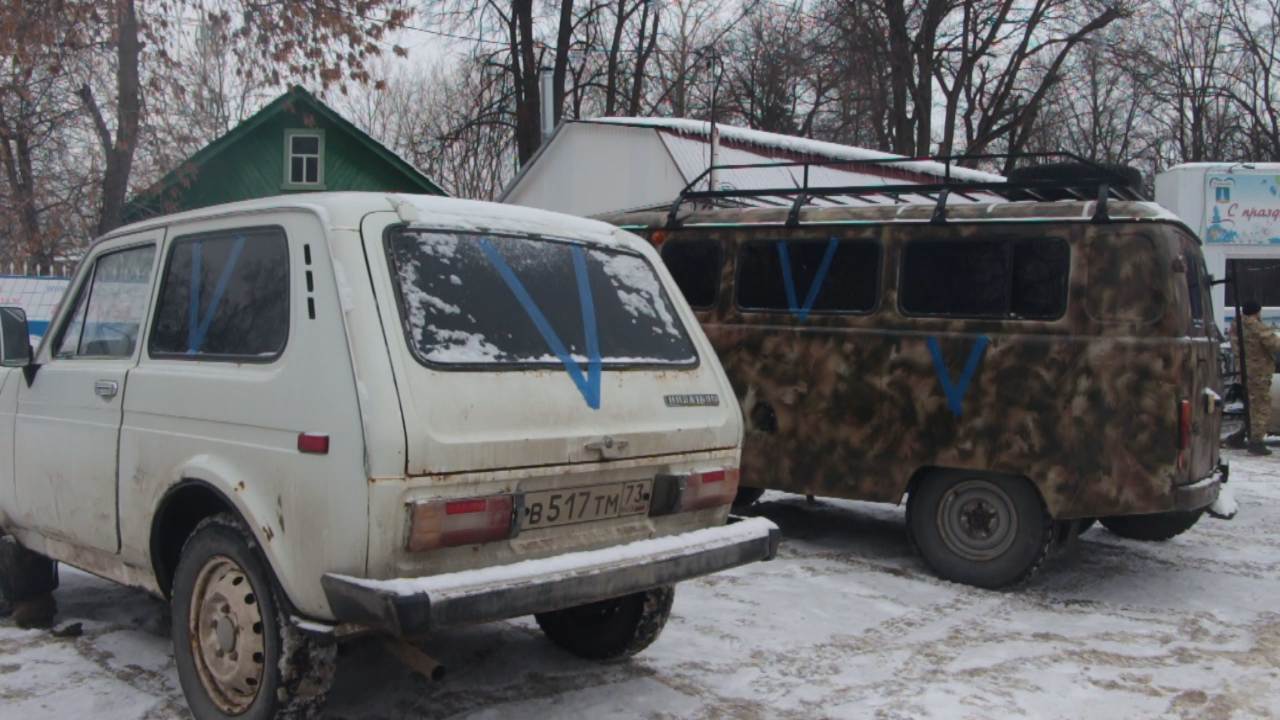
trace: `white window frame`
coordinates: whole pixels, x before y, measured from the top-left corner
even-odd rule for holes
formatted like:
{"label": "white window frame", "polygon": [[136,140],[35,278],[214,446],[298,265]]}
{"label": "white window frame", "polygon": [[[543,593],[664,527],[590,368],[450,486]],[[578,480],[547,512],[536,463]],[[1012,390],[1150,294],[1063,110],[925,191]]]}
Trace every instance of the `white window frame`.
{"label": "white window frame", "polygon": [[[284,163],[282,189],[292,189],[321,190],[325,189],[325,133],[323,129],[313,129],[300,128],[285,130],[284,141]],[[291,173],[292,161],[295,156],[293,152],[292,141],[294,137],[314,137],[318,139],[318,155],[298,155],[304,158],[317,157],[317,181],[313,183],[293,181]],[[305,178],[305,160],[303,177]]]}

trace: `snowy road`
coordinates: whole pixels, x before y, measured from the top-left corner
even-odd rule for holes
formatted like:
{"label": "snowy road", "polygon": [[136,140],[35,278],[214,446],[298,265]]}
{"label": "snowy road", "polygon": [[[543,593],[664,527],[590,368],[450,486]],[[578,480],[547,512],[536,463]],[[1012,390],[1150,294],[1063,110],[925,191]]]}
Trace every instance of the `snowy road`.
{"label": "snowy road", "polygon": [[[1234,522],[1206,519],[1190,532],[1168,543],[1144,544],[1121,540],[1097,526],[1081,537],[1079,565],[1059,556],[1035,581],[1015,592],[989,592],[938,581],[910,551],[899,508],[828,500],[811,507],[795,496],[768,496],[760,511],[783,527],[786,538],[778,559],[679,586],[672,620],[655,646],[628,663],[607,667],[575,659],[545,641],[529,618],[450,633],[423,646],[448,666],[451,676],[437,685],[412,675],[373,642],[354,646],[341,658],[328,718],[779,718],[860,717],[1239,718],[1280,716],[1280,457],[1259,460],[1231,453],[1232,483],[1242,511]],[[0,718],[166,718],[184,715],[161,604],[143,594],[64,569],[60,620],[83,620],[85,636],[62,640],[0,620]]]}

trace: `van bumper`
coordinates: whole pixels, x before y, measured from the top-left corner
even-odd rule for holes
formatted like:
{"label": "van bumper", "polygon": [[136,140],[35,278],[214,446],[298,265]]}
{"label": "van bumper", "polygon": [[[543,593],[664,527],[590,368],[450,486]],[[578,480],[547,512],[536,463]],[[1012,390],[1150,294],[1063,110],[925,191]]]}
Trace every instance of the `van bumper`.
{"label": "van bumper", "polygon": [[1178,487],[1175,491],[1175,510],[1180,511],[1198,510],[1209,506],[1217,500],[1222,486],[1227,480],[1229,469],[1227,464],[1223,463],[1209,476],[1189,485]]}
{"label": "van bumper", "polygon": [[776,524],[762,518],[751,518],[726,525],[590,551],[577,552],[511,564],[419,578],[380,580],[363,579],[329,573],[320,579],[335,619],[340,623],[351,623],[400,636],[421,636],[443,629],[556,610],[634,593],[776,556],[781,534]]}

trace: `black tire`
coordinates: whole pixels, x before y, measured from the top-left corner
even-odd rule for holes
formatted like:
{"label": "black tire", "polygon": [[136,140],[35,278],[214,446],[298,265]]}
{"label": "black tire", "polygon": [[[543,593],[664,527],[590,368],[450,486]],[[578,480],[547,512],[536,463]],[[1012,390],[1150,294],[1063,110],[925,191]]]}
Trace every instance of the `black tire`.
{"label": "black tire", "polygon": [[1047,558],[1054,535],[1055,523],[1049,518],[1037,489],[1027,479],[957,471],[934,472],[919,480],[908,497],[907,516],[909,533],[913,544],[926,562],[938,575],[948,580],[989,589],[1000,589],[1019,583],[1034,574]]}
{"label": "black tire", "polygon": [[744,486],[739,486],[737,493],[731,507],[735,511],[741,510],[749,507],[754,504],[761,498],[765,491],[763,488],[759,488]]}
{"label": "black tire", "polygon": [[1097,518],[1085,518],[1080,520],[1080,526],[1078,531],[1078,535],[1083,535],[1086,531],[1094,526],[1097,522]]}
{"label": "black tire", "polygon": [[1099,520],[1105,528],[1114,534],[1127,539],[1146,541],[1166,541],[1183,533],[1192,528],[1204,513],[1204,509],[1192,511],[1185,511],[1139,515],[1104,517]]}
{"label": "black tire", "polygon": [[[174,576],[171,621],[175,663],[192,716],[197,720],[266,720],[270,718],[311,718],[319,716],[335,669],[336,647],[321,645],[301,634],[290,621],[289,613],[268,566],[258,550],[256,540],[233,515],[226,513],[201,520],[186,541]],[[217,680],[212,665],[220,672],[232,666],[231,679]]]}
{"label": "black tire", "polygon": [[552,612],[536,614],[535,619],[548,638],[557,645],[582,658],[599,661],[614,661],[624,659],[642,651],[655,641],[661,632],[670,614],[674,598],[674,585],[668,585],[635,594]]}

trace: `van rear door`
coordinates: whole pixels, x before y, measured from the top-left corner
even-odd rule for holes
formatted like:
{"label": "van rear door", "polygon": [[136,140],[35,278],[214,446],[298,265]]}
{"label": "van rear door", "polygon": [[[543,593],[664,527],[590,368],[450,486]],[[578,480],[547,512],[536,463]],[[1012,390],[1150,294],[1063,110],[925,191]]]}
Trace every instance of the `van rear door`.
{"label": "van rear door", "polygon": [[1190,386],[1186,397],[1190,400],[1189,467],[1190,472],[1188,481],[1193,482],[1211,474],[1218,464],[1221,417],[1217,397],[1222,392],[1219,337],[1219,332],[1215,324],[1208,275],[1203,256],[1197,242],[1185,234],[1179,233],[1182,257],[1185,267],[1187,313],[1190,321]]}
{"label": "van rear door", "polygon": [[408,449],[408,475],[441,474],[635,458],[737,447],[742,426],[733,395],[702,332],[652,249],[638,239],[610,244],[566,238],[373,223],[366,218],[364,240],[400,391]]}

